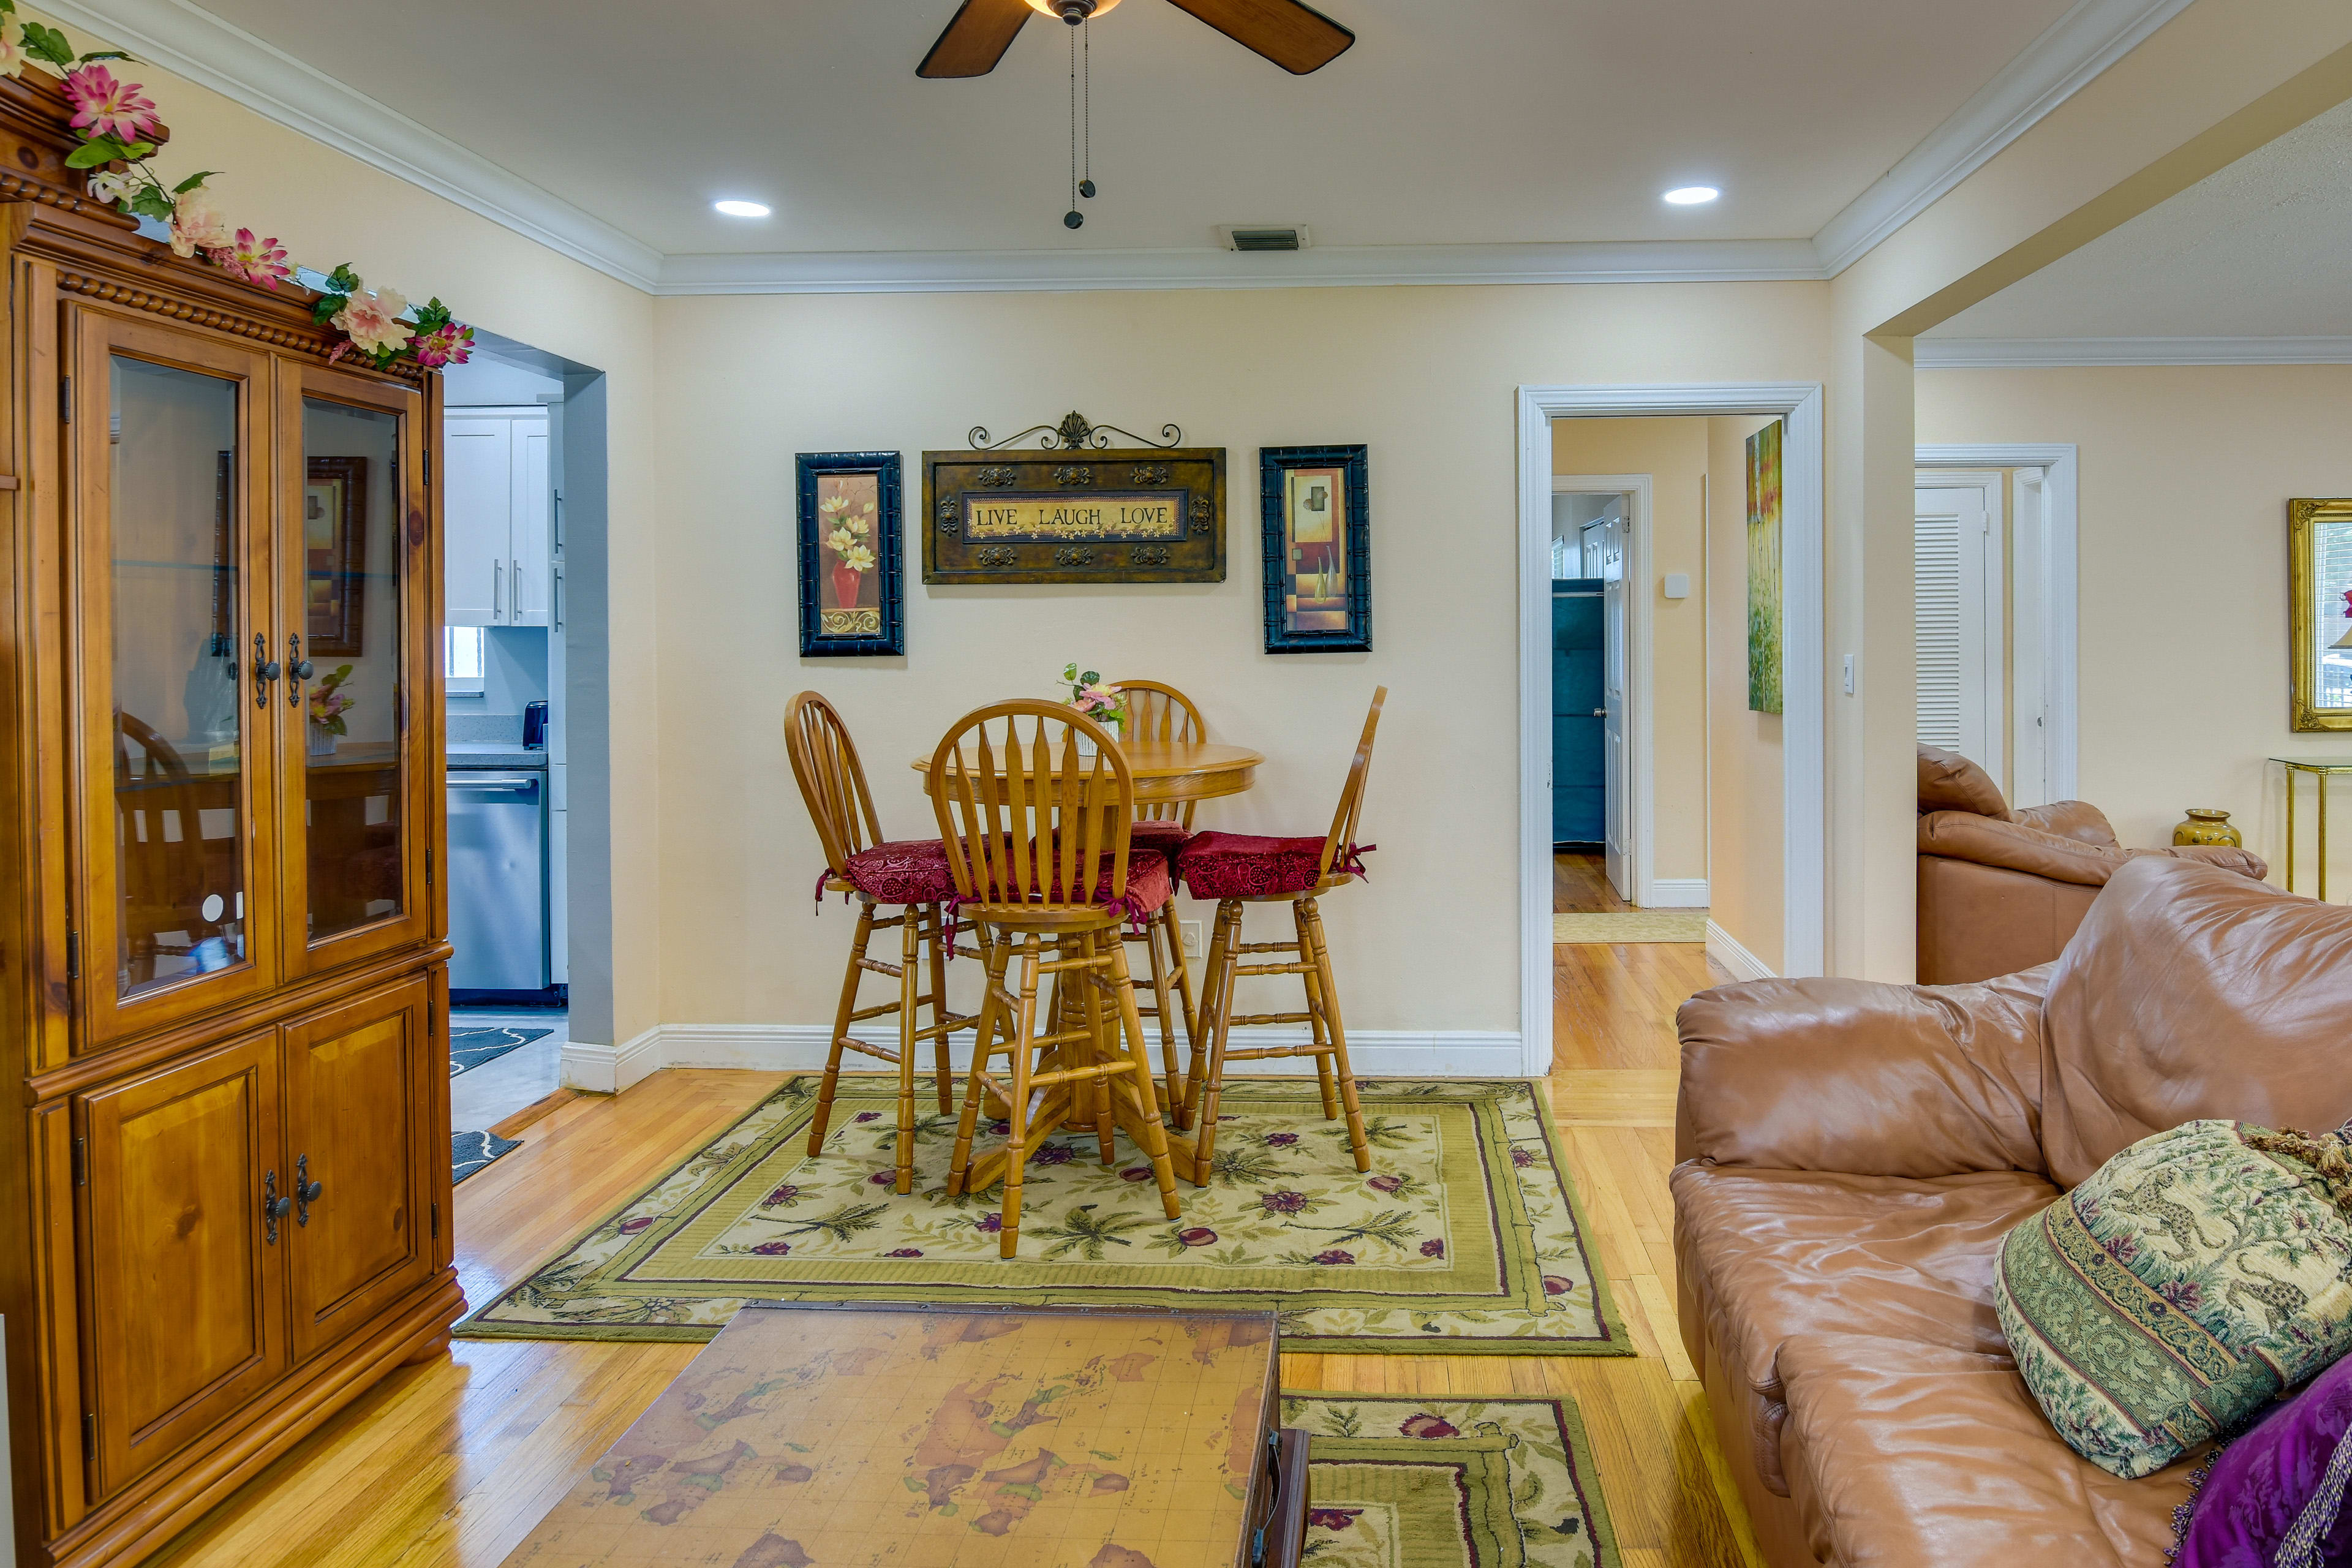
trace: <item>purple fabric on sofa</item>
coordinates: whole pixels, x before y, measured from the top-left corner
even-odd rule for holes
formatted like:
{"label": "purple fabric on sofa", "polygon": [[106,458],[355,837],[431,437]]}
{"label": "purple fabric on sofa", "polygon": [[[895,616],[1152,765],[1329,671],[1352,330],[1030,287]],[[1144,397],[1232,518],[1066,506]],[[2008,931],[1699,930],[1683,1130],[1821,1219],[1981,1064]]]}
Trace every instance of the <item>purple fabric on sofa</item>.
{"label": "purple fabric on sofa", "polygon": [[[2273,1564],[2352,1564],[2352,1508],[2341,1507],[2345,1473],[2352,1462],[2352,1356],[2336,1362],[2293,1397],[2280,1403],[2217,1456],[2196,1495],[2182,1510],[2186,1517],[2173,1568],[2273,1568]],[[2283,1557],[2291,1531],[2305,1550]],[[2341,1447],[2346,1462],[2330,1469]]]}

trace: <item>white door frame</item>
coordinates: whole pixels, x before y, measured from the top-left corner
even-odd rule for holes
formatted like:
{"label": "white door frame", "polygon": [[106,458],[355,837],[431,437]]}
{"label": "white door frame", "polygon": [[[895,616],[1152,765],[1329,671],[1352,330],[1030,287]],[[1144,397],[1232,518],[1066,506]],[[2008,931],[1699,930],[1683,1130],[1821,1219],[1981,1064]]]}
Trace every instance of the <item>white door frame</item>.
{"label": "white door frame", "polygon": [[1745,414],[1780,416],[1786,421],[1783,468],[1784,974],[1821,974],[1825,943],[1825,800],[1822,390],[1814,382],[1632,385],[1521,385],[1517,394],[1520,524],[1520,685],[1521,1034],[1528,1074],[1548,1074],[1551,1061],[1552,977],[1549,791],[1549,604],[1553,418],[1576,416],[1706,416]]}
{"label": "white door frame", "polygon": [[[1607,776],[1608,787],[1623,791],[1629,842],[1627,878],[1633,903],[1643,908],[1654,906],[1654,734],[1652,692],[1652,606],[1643,584],[1648,584],[1651,556],[1653,476],[1645,474],[1553,476],[1550,494],[1619,494],[1626,498],[1626,543],[1623,571],[1626,603],[1626,777]],[[1547,763],[1545,800],[1549,804],[1549,771]]]}
{"label": "white door frame", "polygon": [[2029,805],[2074,798],[2079,789],[2078,631],[2078,448],[2074,444],[2043,443],[1918,444],[1914,459],[1918,468],[2019,469],[2013,510],[2015,539],[2010,556],[2017,626],[2039,630],[2039,638],[2020,637],[2010,676],[2012,692],[2040,686],[2043,735],[2026,734],[2033,715],[2028,703],[2012,703],[2018,720],[2010,740],[2011,755],[2020,765],[2038,749],[2042,759],[2043,787],[2021,786],[2012,805]]}

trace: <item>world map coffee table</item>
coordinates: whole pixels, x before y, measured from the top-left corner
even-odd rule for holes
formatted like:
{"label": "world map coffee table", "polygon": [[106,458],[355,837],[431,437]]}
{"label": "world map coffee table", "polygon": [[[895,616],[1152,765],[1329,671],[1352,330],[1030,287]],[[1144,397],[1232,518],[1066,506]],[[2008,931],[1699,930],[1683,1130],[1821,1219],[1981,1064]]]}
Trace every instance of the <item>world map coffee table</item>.
{"label": "world map coffee table", "polygon": [[887,1303],[749,1303],[506,1560],[507,1568],[1294,1568],[1306,1523],[1306,1436],[1276,1431],[1278,1345],[1272,1312],[1179,1312],[1151,1309],[931,1308]]}

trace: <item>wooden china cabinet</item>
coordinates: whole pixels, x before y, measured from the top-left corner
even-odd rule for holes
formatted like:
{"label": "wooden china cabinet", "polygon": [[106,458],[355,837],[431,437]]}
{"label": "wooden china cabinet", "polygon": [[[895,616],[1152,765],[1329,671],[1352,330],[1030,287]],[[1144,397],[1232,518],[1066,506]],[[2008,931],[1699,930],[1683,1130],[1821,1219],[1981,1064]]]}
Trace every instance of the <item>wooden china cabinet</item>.
{"label": "wooden china cabinet", "polygon": [[[0,225],[5,225],[6,371],[0,396],[0,1044],[21,1099],[0,1121],[0,1261],[19,1557],[29,1564],[132,1564],[394,1368],[439,1352],[464,1302],[451,1265],[444,902],[433,879],[441,820],[436,378],[333,365],[303,290],[255,288],[161,246],[84,196],[55,79],[0,79]],[[341,736],[310,721],[321,683],[347,700]]]}

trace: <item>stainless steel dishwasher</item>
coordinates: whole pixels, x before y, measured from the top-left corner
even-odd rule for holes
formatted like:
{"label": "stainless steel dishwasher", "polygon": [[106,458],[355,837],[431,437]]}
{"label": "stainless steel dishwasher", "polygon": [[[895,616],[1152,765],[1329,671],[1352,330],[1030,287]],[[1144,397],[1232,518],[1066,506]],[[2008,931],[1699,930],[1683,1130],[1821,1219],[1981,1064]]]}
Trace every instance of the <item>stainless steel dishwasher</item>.
{"label": "stainless steel dishwasher", "polygon": [[450,937],[454,949],[448,982],[453,990],[540,991],[550,985],[545,883],[546,822],[543,775],[515,770],[453,770],[446,774]]}

